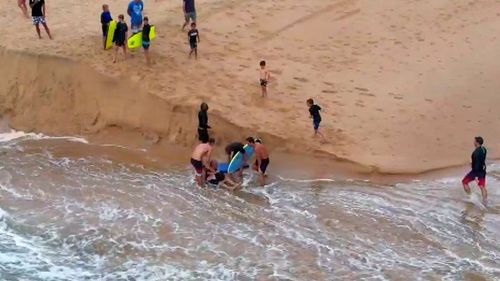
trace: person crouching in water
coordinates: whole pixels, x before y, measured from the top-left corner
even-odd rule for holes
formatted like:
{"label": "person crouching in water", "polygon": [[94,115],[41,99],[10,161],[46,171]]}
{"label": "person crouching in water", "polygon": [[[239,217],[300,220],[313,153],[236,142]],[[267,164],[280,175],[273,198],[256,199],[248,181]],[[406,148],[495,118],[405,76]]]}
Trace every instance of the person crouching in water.
{"label": "person crouching in water", "polygon": [[149,21],[148,17],[144,17],[143,23],[144,22],[142,33],[142,47],[143,47],[147,65],[151,65],[151,59],[149,50],[150,46],[150,36],[151,26],[149,25]]}
{"label": "person crouching in water", "polygon": [[259,183],[261,186],[265,186],[266,182],[266,176],[267,178],[266,171],[268,166],[270,162],[269,155],[267,148],[263,145],[261,140],[260,139],[254,140],[253,136],[246,139],[248,140],[247,141],[248,145],[252,146],[255,150],[256,160],[255,160],[253,169],[258,172],[259,172]]}
{"label": "person crouching in water", "polygon": [[218,170],[218,165],[217,161],[213,160],[211,161],[210,162],[210,166],[211,170],[207,172],[207,182],[213,185],[222,187],[230,191],[234,191],[239,189],[241,186],[240,184],[236,183],[219,171]]}
{"label": "person crouching in water", "polygon": [[213,148],[215,144],[215,139],[212,138],[208,139],[203,139],[201,144],[198,144],[193,151],[191,157],[191,163],[195,171],[195,178],[196,182],[199,187],[203,187],[205,182],[206,174],[206,169],[210,172],[215,172],[210,166],[210,160]]}

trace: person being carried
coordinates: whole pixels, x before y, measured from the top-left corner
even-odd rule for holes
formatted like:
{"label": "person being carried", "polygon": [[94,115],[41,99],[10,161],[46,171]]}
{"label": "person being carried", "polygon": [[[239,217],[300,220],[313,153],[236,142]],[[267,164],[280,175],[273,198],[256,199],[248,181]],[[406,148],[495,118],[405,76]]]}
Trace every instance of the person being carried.
{"label": "person being carried", "polygon": [[143,14],[142,14],[144,7],[144,3],[140,0],[133,0],[129,3],[127,11],[128,14],[131,18],[131,28],[132,34],[136,34],[136,33],[140,32],[143,21]]}
{"label": "person being carried", "polygon": [[122,48],[123,50],[125,60],[127,57],[127,47],[125,43],[127,37],[128,27],[124,20],[124,15],[120,14],[118,17],[119,20],[117,24],[115,32],[113,37],[113,41],[115,44],[115,50],[114,54],[113,63],[116,63],[119,49]]}
{"label": "person being carried", "polygon": [[253,136],[246,139],[248,140],[247,141],[248,145],[252,146],[255,150],[256,160],[255,160],[253,169],[258,172],[259,172],[259,183],[261,186],[265,186],[265,181],[267,176],[266,171],[268,166],[270,162],[269,155],[267,148],[263,145],[261,140],[259,139],[254,140]]}
{"label": "person being carried", "polygon": [[260,82],[262,97],[267,97],[268,93],[267,90],[267,86],[270,78],[270,74],[268,70],[267,72],[266,65],[266,61],[262,60],[261,62],[260,60]]}
{"label": "person being carried", "polygon": [[196,28],[196,23],[194,22],[192,23],[191,24],[191,28],[188,33],[188,38],[190,46],[190,50],[189,57],[190,59],[193,53],[195,54],[195,59],[197,59],[197,46],[200,41],[200,38],[198,30]]}
{"label": "person being carried", "polygon": [[322,120],[320,113],[321,107],[314,103],[314,100],[311,98],[307,100],[307,105],[309,108],[310,118],[314,119],[313,120],[314,134],[314,136],[320,136],[321,138],[321,143],[326,143],[326,141],[325,137],[320,130],[320,124]]}
{"label": "person being carried", "polygon": [[204,187],[204,180],[206,177],[206,170],[211,172],[215,172],[210,166],[210,160],[212,151],[215,144],[215,139],[211,138],[209,139],[203,139],[201,144],[198,144],[193,151],[191,157],[191,163],[195,171],[195,178],[196,182],[199,187]]}
{"label": "person being carried", "polygon": [[475,137],[474,142],[475,149],[471,156],[471,171],[463,178],[462,182],[464,190],[467,194],[471,194],[471,190],[469,186],[469,183],[476,180],[478,181],[478,185],[481,191],[483,203],[486,207],[487,201],[486,176],[486,163],[487,149],[483,146],[484,142],[483,137],[477,136],[479,137]]}
{"label": "person being carried", "polygon": [[109,27],[110,22],[113,20],[111,14],[109,10],[109,6],[106,4],[105,3],[102,7],[103,12],[101,14],[101,21],[103,37],[103,46],[105,50],[106,48],[106,44]]}
{"label": "person being carried", "polygon": [[49,29],[46,22],[46,8],[45,1],[43,0],[30,0],[29,3],[30,7],[32,10],[32,21],[34,26],[35,24],[37,34],[38,34],[39,39],[42,39],[39,25],[42,24],[49,38],[52,39],[52,37]]}
{"label": "person being carried", "polygon": [[192,23],[196,23],[196,18],[197,20],[195,5],[195,0],[183,0],[183,8],[184,18],[185,20],[181,30],[184,30],[187,25],[188,25],[191,19]]}
{"label": "person being carried", "polygon": [[217,161],[213,160],[210,163],[211,171],[207,171],[207,182],[213,185],[222,187],[230,191],[234,191],[239,189],[241,186],[240,184],[236,183],[219,171],[218,170],[218,165]]}
{"label": "person being carried", "polygon": [[212,129],[211,128],[208,124],[208,112],[209,108],[207,103],[203,102],[200,106],[200,110],[198,114],[199,125],[198,128],[198,137],[200,141],[203,139],[207,139],[209,138],[208,129]]}
{"label": "person being carried", "polygon": [[149,19],[148,17],[144,17],[144,23],[142,33],[142,47],[143,47],[147,65],[151,65],[151,59],[149,50],[150,46],[150,35],[151,27],[149,24]]}
{"label": "person being carried", "polygon": [[21,10],[24,16],[29,19],[28,11],[26,3],[26,0],[18,0],[17,3],[18,1],[18,6]]}

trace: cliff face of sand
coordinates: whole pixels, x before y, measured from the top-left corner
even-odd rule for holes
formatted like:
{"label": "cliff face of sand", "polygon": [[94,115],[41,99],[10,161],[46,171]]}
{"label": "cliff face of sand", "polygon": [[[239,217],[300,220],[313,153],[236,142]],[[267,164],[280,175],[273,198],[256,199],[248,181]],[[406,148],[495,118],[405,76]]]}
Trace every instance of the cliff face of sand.
{"label": "cliff face of sand", "polygon": [[[210,104],[210,121],[220,145],[256,134],[264,138],[271,149],[327,156],[333,159],[346,159],[382,173],[414,173],[468,163],[474,135],[483,135],[492,158],[500,156],[500,97],[497,93],[500,88],[498,51],[500,47],[500,15],[496,10],[499,2],[492,0],[463,2],[443,0],[422,1],[320,0],[249,1],[209,0],[198,3],[199,28],[201,37],[199,61],[188,60],[187,33],[178,31],[182,20],[180,1],[147,1],[145,13],[157,27],[158,36],[151,49],[155,63],[152,67],[145,67],[141,50],[133,52],[127,60],[111,64],[111,53],[100,49],[99,6],[77,1],[50,0],[47,19],[56,40],[38,40],[29,21],[12,12],[16,6],[0,10],[0,26],[14,25],[19,28],[3,30],[0,40],[1,54],[0,79],[0,112],[9,115],[14,128],[57,134],[96,134],[112,126],[146,135],[158,136],[165,141],[189,146],[196,143],[196,115],[199,104],[204,101]],[[312,127],[305,102],[311,96],[324,108],[322,128],[330,141],[324,146],[312,137]],[[258,80],[258,61],[266,58],[272,75],[267,99],[260,99]],[[128,0],[109,0],[113,16],[125,12]]]}

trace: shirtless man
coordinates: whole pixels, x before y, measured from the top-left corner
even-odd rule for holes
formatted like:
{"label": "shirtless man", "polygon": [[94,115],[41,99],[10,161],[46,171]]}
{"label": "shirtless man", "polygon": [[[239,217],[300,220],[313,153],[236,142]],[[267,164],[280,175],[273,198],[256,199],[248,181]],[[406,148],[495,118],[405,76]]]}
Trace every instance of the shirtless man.
{"label": "shirtless man", "polygon": [[270,74],[268,70],[266,68],[266,61],[262,60],[261,62],[260,60],[260,82],[262,97],[267,97],[267,86],[270,78]]}
{"label": "shirtless man", "polygon": [[210,165],[210,159],[213,148],[215,141],[212,137],[209,139],[203,139],[201,144],[197,145],[194,150],[191,156],[191,163],[195,171],[195,178],[198,186],[203,188],[204,184],[205,174],[207,170],[214,172]]}
{"label": "shirtless man", "polygon": [[26,0],[18,0],[17,3],[18,1],[18,6],[21,10],[24,16],[29,19],[28,11],[26,3]]}
{"label": "shirtless man", "polygon": [[265,186],[265,178],[267,177],[266,172],[268,166],[270,162],[269,158],[269,154],[267,148],[263,145],[261,140],[260,139],[254,140],[253,136],[249,138],[247,138],[248,145],[252,146],[255,150],[256,160],[254,164],[254,170],[258,171],[259,173],[259,183],[261,186]]}

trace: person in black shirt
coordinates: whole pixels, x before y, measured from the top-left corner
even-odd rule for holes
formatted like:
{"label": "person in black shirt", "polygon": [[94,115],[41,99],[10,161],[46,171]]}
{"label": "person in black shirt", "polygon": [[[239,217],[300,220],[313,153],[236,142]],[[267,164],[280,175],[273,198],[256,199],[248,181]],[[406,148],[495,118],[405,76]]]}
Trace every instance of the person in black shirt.
{"label": "person in black shirt", "polygon": [[325,137],[320,130],[319,127],[322,120],[320,113],[321,107],[316,104],[315,104],[313,99],[308,99],[307,101],[307,105],[309,108],[310,118],[314,119],[313,120],[314,134],[314,136],[320,136],[322,140],[322,143],[326,143],[326,141]]}
{"label": "person in black shirt", "polygon": [[45,1],[43,0],[30,0],[29,3],[30,7],[32,10],[32,21],[34,26],[35,24],[37,34],[38,34],[39,39],[42,39],[40,30],[39,25],[42,24],[46,32],[50,39],[52,39],[52,37],[49,29],[47,25],[45,17],[46,13],[46,8]]}
{"label": "person in black shirt", "polygon": [[144,17],[143,23],[144,22],[142,33],[142,46],[144,50],[145,57],[146,59],[147,65],[149,65],[151,64],[151,60],[149,51],[150,43],[150,36],[151,26],[149,25],[149,21],[148,17]]}
{"label": "person in black shirt", "polygon": [[110,23],[113,20],[111,14],[109,10],[109,6],[106,4],[105,3],[102,7],[103,12],[101,14],[101,20],[103,39],[103,46],[105,50],[106,48],[106,44],[108,31]]}
{"label": "person in black shirt", "polygon": [[203,102],[200,106],[200,110],[198,114],[199,125],[198,128],[198,137],[201,142],[204,139],[209,139],[208,129],[212,129],[211,128],[208,124],[208,115],[207,113],[209,108],[207,104]]}
{"label": "person in black shirt", "polygon": [[232,162],[231,161],[238,152],[241,152],[245,157],[245,153],[244,146],[242,143],[238,142],[234,142],[226,146],[225,151],[228,157],[228,163]]}
{"label": "person in black shirt", "polygon": [[482,195],[483,199],[483,204],[486,205],[487,201],[486,178],[486,160],[487,150],[483,146],[484,141],[482,137],[475,137],[474,142],[475,149],[471,156],[471,171],[464,177],[462,181],[464,190],[467,194],[471,194],[469,183],[477,179]]}
{"label": "person in black shirt", "polygon": [[191,30],[189,30],[188,34],[188,38],[191,50],[189,54],[189,57],[190,59],[194,51],[195,56],[195,59],[197,59],[197,45],[200,41],[199,33],[197,29],[196,28],[196,23],[194,22],[192,23],[191,24]]}
{"label": "person in black shirt", "polygon": [[126,45],[125,42],[127,37],[128,27],[124,20],[124,16],[125,15],[121,14],[118,17],[119,21],[117,24],[113,38],[113,42],[115,43],[115,51],[113,61],[114,64],[116,62],[119,49],[121,48],[123,49],[125,60],[127,57]]}

